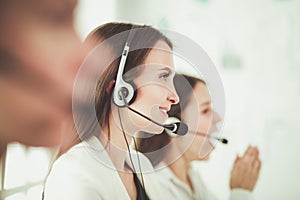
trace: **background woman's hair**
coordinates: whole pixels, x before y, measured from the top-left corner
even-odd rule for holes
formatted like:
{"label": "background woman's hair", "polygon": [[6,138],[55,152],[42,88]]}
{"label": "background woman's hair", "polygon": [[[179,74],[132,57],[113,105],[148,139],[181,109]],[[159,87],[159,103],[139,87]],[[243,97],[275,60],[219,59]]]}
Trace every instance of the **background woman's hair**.
{"label": "background woman's hair", "polygon": [[[171,142],[171,137],[164,130],[162,134],[154,134],[143,132],[139,133],[139,137],[137,140],[137,150],[143,153],[151,162],[154,166],[158,165],[164,158],[166,156],[168,149],[166,146]],[[193,77],[185,75],[176,74],[174,78],[174,85],[180,100],[180,103],[173,105],[168,113],[169,117],[175,117],[181,120],[181,114],[185,109],[190,102],[190,98],[195,87],[198,82],[205,83],[203,80]]]}

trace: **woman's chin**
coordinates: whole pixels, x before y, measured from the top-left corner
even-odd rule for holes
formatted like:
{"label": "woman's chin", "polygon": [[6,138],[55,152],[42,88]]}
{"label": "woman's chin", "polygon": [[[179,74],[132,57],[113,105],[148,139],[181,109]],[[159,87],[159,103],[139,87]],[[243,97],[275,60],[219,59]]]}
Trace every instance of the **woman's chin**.
{"label": "woman's chin", "polygon": [[203,155],[199,155],[198,160],[199,161],[208,161],[210,158],[210,153]]}
{"label": "woman's chin", "polygon": [[201,160],[204,161],[208,161],[210,158],[210,154],[208,154],[208,155],[202,158]]}
{"label": "woman's chin", "polygon": [[214,145],[212,143],[208,142],[204,144],[206,144],[206,145],[204,149],[200,150],[200,152],[199,159],[202,160],[206,161],[209,160],[210,156],[210,155],[214,149]]}

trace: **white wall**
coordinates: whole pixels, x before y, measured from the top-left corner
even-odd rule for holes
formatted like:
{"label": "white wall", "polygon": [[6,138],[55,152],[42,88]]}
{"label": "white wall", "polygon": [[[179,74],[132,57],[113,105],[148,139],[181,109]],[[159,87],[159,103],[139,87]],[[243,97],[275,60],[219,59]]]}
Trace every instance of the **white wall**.
{"label": "white wall", "polygon": [[156,0],[149,1],[141,0],[117,0],[116,19],[148,24],[177,31],[190,37],[204,48],[215,62],[221,74],[225,88],[226,96],[226,118],[223,133],[230,141],[228,146],[218,145],[209,162],[199,164],[200,169],[208,185],[221,200],[228,194],[228,183],[231,166],[236,154],[242,154],[248,144],[257,145],[260,150],[263,164],[259,181],[254,192],[257,199],[300,199],[300,192],[297,187],[300,176],[298,171],[300,164],[298,153],[300,149],[299,124],[300,103],[300,36],[300,2],[295,0],[247,0],[242,1],[234,0],[219,1],[205,0],[160,1]]}
{"label": "white wall", "polygon": [[113,0],[79,0],[78,5],[76,11],[76,21],[75,26],[77,31],[83,40],[86,37],[88,33],[96,27],[107,22],[115,21],[115,16],[116,8],[115,1]]}

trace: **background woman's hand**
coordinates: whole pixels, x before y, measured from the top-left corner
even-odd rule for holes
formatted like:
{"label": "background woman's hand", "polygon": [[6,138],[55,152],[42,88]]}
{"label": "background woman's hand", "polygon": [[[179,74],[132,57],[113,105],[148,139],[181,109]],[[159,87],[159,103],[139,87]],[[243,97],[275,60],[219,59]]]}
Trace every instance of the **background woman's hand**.
{"label": "background woman's hand", "polygon": [[230,184],[230,189],[233,189],[238,188],[253,191],[254,188],[258,179],[261,165],[261,162],[259,158],[259,152],[257,148],[258,147],[252,147],[250,144],[242,157],[237,156],[232,169],[231,171]]}

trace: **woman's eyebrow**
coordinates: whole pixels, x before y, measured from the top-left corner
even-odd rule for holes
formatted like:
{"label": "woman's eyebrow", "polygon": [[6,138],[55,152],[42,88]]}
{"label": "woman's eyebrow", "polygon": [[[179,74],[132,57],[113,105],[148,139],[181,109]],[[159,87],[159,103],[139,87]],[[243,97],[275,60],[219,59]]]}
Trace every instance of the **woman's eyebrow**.
{"label": "woman's eyebrow", "polygon": [[174,71],[167,67],[162,67],[164,68],[160,68],[159,70],[164,71],[164,70],[168,71],[168,73],[172,74]]}
{"label": "woman's eyebrow", "polygon": [[211,101],[206,101],[206,102],[199,104],[202,106],[210,105],[211,103]]}

